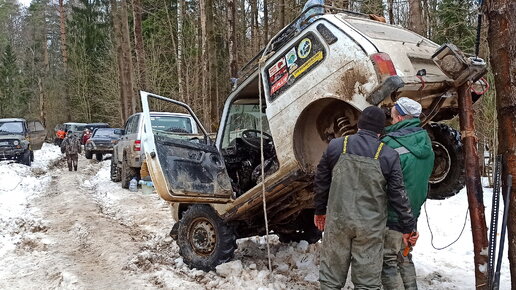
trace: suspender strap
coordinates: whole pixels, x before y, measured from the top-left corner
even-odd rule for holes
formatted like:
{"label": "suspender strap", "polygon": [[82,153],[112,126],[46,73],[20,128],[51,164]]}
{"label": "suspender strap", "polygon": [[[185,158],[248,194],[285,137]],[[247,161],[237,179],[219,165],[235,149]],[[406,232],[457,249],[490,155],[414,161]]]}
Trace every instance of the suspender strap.
{"label": "suspender strap", "polygon": [[343,145],[343,149],[342,154],[345,154],[347,150],[347,144],[349,135],[346,135],[344,141]]}
{"label": "suspender strap", "polygon": [[406,147],[400,146],[402,147],[399,147],[393,150],[397,151],[399,155],[406,154],[406,153],[410,153],[410,152]]}
{"label": "suspender strap", "polygon": [[379,145],[375,155],[374,158],[376,160],[378,159],[381,151],[384,145],[384,144],[382,141]]}

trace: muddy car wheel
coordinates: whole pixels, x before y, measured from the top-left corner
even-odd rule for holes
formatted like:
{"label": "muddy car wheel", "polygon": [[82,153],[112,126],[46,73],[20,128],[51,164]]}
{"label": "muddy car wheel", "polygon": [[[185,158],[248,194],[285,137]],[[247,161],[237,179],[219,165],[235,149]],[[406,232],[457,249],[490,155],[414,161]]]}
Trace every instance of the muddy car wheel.
{"label": "muddy car wheel", "polygon": [[101,161],[103,160],[103,154],[99,153],[95,153],[97,154],[94,156],[96,156],[96,160],[100,162]]}
{"label": "muddy car wheel", "polygon": [[283,233],[278,233],[279,238],[280,242],[284,243],[297,242],[304,240],[311,244],[317,243],[322,237],[322,232],[318,230],[315,226],[313,219],[314,215],[313,210],[305,210],[298,217],[296,222],[299,229],[295,231],[291,232]]}
{"label": "muddy car wheel", "polygon": [[93,155],[91,151],[87,150],[85,150],[85,158],[88,159],[92,159],[92,155]]}
{"label": "muddy car wheel", "polygon": [[135,178],[136,174],[135,169],[129,166],[127,161],[124,159],[122,163],[121,176],[121,182],[122,188],[128,189],[129,187],[129,183],[134,176]]}
{"label": "muddy car wheel", "polygon": [[111,160],[110,173],[110,177],[111,181],[116,182],[117,182],[121,181],[120,172],[117,165],[117,161],[115,157],[115,155],[113,155]]}
{"label": "muddy car wheel", "polygon": [[428,125],[427,129],[432,140],[432,146],[435,155],[434,168],[429,181],[430,187],[428,194],[428,199],[444,199],[455,195],[464,187],[465,183],[464,153],[459,132],[444,124],[433,123]]}
{"label": "muddy car wheel", "polygon": [[186,264],[191,267],[207,271],[212,270],[218,265],[227,262],[233,258],[236,247],[236,237],[231,227],[224,223],[211,206],[205,205],[193,205],[184,213],[179,223],[177,243],[180,249],[180,254],[183,258]]}
{"label": "muddy car wheel", "polygon": [[25,150],[27,151],[24,151],[20,158],[20,163],[25,164],[23,165],[31,166],[31,151],[29,150]]}

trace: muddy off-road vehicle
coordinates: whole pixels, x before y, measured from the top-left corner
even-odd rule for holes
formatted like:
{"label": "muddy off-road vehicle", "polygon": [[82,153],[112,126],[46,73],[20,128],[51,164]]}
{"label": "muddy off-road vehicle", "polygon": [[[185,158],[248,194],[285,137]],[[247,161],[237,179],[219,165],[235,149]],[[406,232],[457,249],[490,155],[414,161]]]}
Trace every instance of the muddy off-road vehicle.
{"label": "muddy off-road vehicle", "polygon": [[[285,242],[304,240],[313,243],[320,239],[321,234],[313,225],[313,177],[317,165],[330,139],[356,132],[358,117],[363,109],[371,105],[389,109],[399,97],[410,97],[423,105],[422,120],[432,139],[436,156],[434,172],[432,176],[430,198],[442,199],[455,194],[463,185],[464,176],[462,147],[459,134],[447,126],[436,122],[449,119],[457,114],[457,87],[468,81],[476,81],[486,72],[483,60],[466,58],[454,45],[440,46],[413,32],[351,13],[330,13],[308,16],[304,14],[276,35],[262,52],[249,65],[225,103],[215,144],[208,138],[202,124],[197,124],[205,135],[205,139],[175,140],[148,130],[142,140],[152,179],[159,195],[170,203],[175,222],[170,235],[176,239],[185,262],[192,267],[208,270],[232,258],[237,238],[265,234],[262,194],[260,139],[263,138],[265,182],[265,193],[269,230]],[[184,106],[194,117],[194,112],[184,103],[145,92],[141,92],[144,121],[150,129],[148,98],[154,98]],[[260,135],[260,121],[264,133]],[[306,26],[299,19],[305,19]]]}
{"label": "muddy off-road vehicle", "polygon": [[45,140],[46,134],[45,129],[39,121],[32,121],[28,122],[24,119],[18,118],[9,118],[7,119],[0,119],[0,160],[14,160],[25,165],[30,166],[34,158],[33,150],[40,149]]}

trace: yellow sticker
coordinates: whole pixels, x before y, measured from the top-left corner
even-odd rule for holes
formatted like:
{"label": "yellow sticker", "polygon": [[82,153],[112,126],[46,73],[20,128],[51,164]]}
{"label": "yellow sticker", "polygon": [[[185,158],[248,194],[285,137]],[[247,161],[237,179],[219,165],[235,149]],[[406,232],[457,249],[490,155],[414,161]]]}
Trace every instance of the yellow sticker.
{"label": "yellow sticker", "polygon": [[306,62],[293,72],[292,75],[297,78],[297,77],[303,73],[309,68],[317,62],[323,59],[323,52],[321,51],[319,51]]}

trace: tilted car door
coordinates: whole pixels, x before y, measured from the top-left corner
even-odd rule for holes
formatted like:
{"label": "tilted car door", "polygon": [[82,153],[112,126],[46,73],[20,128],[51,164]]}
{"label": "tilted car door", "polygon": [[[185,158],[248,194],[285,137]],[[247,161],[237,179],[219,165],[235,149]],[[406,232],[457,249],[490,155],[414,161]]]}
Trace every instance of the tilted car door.
{"label": "tilted car door", "polygon": [[32,150],[36,150],[41,149],[46,137],[46,131],[44,126],[38,121],[28,121],[27,124],[28,129],[29,133],[29,137]]}
{"label": "tilted car door", "polygon": [[[211,141],[206,131],[188,105],[171,99],[141,91],[141,96],[144,122],[146,129],[143,135],[142,142],[145,149],[146,161],[155,187],[162,198],[169,201],[207,203],[205,202],[223,203],[228,202],[233,192],[230,178],[226,170],[224,161],[219,151]],[[185,139],[169,134],[152,129],[151,117],[149,111],[148,98],[153,98],[179,105],[188,111],[194,119],[204,136],[204,140],[194,137]]]}

